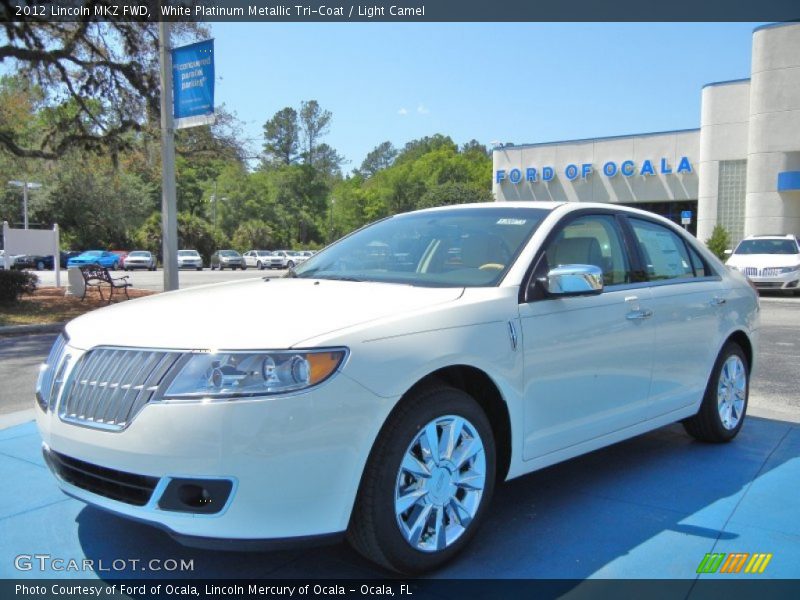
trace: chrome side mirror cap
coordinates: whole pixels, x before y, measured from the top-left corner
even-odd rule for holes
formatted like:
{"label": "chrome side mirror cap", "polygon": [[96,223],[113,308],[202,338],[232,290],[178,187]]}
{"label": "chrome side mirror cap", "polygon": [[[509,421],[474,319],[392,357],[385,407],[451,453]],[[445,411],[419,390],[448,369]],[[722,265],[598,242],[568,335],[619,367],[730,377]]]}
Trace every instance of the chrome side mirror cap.
{"label": "chrome side mirror cap", "polygon": [[593,265],[573,264],[559,266],[552,269],[547,273],[546,279],[543,283],[548,294],[555,297],[597,294],[602,292],[604,287],[602,270],[598,267]]}

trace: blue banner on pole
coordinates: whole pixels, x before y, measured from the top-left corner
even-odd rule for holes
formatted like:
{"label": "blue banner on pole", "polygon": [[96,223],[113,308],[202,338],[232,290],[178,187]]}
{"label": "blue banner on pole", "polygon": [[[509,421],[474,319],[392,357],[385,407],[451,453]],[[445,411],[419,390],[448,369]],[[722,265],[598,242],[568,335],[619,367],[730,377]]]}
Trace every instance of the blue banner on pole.
{"label": "blue banner on pole", "polygon": [[172,49],[174,128],[178,129],[214,123],[214,47],[212,39]]}

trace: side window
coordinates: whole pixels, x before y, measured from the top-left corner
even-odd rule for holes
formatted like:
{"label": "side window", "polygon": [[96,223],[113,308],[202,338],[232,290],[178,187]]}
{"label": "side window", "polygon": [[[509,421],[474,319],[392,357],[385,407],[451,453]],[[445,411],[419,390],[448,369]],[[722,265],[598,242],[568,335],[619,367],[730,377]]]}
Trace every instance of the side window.
{"label": "side window", "polygon": [[697,277],[704,277],[714,274],[707,272],[705,263],[696,251],[692,247],[687,244],[692,265],[694,268],[696,278]]}
{"label": "side window", "polygon": [[647,276],[650,281],[664,280],[695,277],[695,271],[683,240],[675,233],[666,227],[652,222],[631,218],[629,220],[643,255]]}
{"label": "side window", "polygon": [[587,215],[573,220],[561,229],[545,251],[549,268],[553,268],[560,265],[577,264],[595,265],[603,271],[604,286],[609,286],[629,283],[631,279],[629,264],[622,241],[622,235],[614,217],[610,215]]}

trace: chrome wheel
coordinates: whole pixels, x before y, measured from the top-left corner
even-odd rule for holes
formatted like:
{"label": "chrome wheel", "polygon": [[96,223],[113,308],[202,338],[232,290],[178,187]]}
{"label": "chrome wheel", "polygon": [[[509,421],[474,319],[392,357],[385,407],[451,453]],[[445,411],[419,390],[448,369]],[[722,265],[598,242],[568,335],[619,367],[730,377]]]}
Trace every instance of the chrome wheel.
{"label": "chrome wheel", "polygon": [[394,499],[394,507],[397,523],[404,538],[414,549],[426,552],[436,552],[447,548],[466,531],[478,511],[486,483],[486,457],[483,443],[475,427],[463,417],[447,415],[432,420],[419,431],[404,453],[396,480]]}
{"label": "chrome wheel", "polygon": [[746,397],[747,385],[747,374],[746,369],[740,357],[734,354],[728,357],[721,369],[717,389],[717,404],[720,420],[724,428],[731,431],[737,426],[743,415]]}

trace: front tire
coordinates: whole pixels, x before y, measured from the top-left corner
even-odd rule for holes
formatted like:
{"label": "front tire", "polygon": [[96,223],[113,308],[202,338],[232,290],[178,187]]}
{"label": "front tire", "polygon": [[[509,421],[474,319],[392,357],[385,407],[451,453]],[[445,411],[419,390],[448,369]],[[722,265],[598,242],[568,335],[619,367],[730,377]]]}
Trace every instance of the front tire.
{"label": "front tire", "polygon": [[408,397],[388,419],[371,452],[362,480],[347,535],[352,546],[365,557],[385,567],[402,573],[413,574],[435,569],[451,559],[467,545],[480,526],[493,493],[496,473],[496,452],[491,426],[484,411],[472,397],[463,391],[442,384],[422,390]]}
{"label": "front tire", "polygon": [[716,443],[730,442],[739,432],[745,419],[749,393],[749,368],[748,361],[741,347],[736,342],[728,342],[721,351],[714,366],[698,414],[683,421],[684,428],[691,436],[701,441]]}

